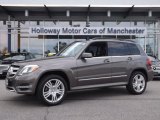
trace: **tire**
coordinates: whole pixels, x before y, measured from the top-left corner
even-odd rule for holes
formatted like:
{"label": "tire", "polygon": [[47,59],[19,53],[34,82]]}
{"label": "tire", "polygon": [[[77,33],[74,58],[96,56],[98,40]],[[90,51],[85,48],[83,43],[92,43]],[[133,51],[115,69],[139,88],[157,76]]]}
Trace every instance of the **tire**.
{"label": "tire", "polygon": [[126,90],[127,89],[129,93],[137,95],[144,93],[145,90],[147,85],[147,79],[145,75],[144,74],[144,73],[137,71],[135,72],[133,72],[130,78],[128,85],[126,86]]}
{"label": "tire", "polygon": [[45,104],[50,106],[54,106],[59,104],[63,102],[65,98],[67,91],[67,85],[63,77],[56,75],[48,75],[44,77],[43,80],[42,79],[38,87],[37,91],[37,95],[40,101]]}

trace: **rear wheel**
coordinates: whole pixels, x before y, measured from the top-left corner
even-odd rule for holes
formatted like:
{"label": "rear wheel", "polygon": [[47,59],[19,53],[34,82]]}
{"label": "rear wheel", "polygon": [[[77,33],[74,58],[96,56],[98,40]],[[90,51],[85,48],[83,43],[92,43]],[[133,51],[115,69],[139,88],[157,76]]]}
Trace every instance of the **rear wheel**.
{"label": "rear wheel", "polygon": [[132,74],[129,81],[128,85],[126,87],[129,92],[129,93],[139,95],[137,94],[141,94],[145,91],[147,84],[147,80],[145,75],[141,72],[138,71],[133,73]]}
{"label": "rear wheel", "polygon": [[53,75],[49,75],[45,77],[44,80],[42,80],[38,87],[38,89],[37,94],[39,99],[44,103],[48,105],[57,105],[61,103],[61,101],[62,103],[66,95],[67,87],[65,80],[61,76]]}

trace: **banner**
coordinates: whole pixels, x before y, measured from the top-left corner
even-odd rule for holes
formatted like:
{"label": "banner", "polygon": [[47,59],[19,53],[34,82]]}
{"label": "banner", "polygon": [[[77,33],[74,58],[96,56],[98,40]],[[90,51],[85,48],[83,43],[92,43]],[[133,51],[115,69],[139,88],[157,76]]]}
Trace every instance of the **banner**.
{"label": "banner", "polygon": [[144,27],[30,27],[29,30],[29,34],[32,35],[143,35],[143,36],[147,34],[147,29]]}

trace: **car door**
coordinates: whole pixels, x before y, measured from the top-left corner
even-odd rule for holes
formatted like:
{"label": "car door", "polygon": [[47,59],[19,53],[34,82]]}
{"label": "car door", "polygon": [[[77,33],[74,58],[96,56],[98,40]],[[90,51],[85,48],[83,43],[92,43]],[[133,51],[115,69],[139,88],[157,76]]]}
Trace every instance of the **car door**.
{"label": "car door", "polygon": [[111,66],[110,61],[111,57],[107,56],[108,52],[107,51],[107,42],[93,42],[86,48],[84,52],[88,53],[92,53],[92,56],[94,57],[83,59],[79,58],[78,60],[77,58],[77,78],[78,84],[79,86],[90,85],[96,85],[106,83],[110,80],[111,74]]}
{"label": "car door", "polygon": [[124,42],[110,41],[108,43],[108,55],[111,56],[111,60],[112,68],[111,66],[112,75],[111,73],[112,79],[112,83],[117,82],[115,83],[119,82],[117,83],[122,83],[127,81],[127,72],[129,68],[129,61],[131,60],[130,55],[129,57],[130,52],[128,48],[127,43]]}

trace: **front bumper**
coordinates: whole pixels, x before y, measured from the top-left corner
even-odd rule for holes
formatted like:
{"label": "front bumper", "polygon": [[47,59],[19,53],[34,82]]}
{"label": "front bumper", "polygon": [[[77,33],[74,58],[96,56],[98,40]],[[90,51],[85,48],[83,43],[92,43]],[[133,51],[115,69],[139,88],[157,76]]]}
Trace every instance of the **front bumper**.
{"label": "front bumper", "polygon": [[6,77],[7,73],[8,70],[4,70],[6,71],[2,71],[0,74],[0,77]]}
{"label": "front bumper", "polygon": [[10,90],[8,91],[16,92],[20,94],[34,94],[35,92],[36,87],[37,83],[37,75],[38,77],[37,73],[31,73],[29,74],[28,74],[20,76],[16,76],[11,78],[7,77],[5,80],[6,89]]}
{"label": "front bumper", "polygon": [[10,65],[0,65],[0,77],[6,77],[9,66]]}

